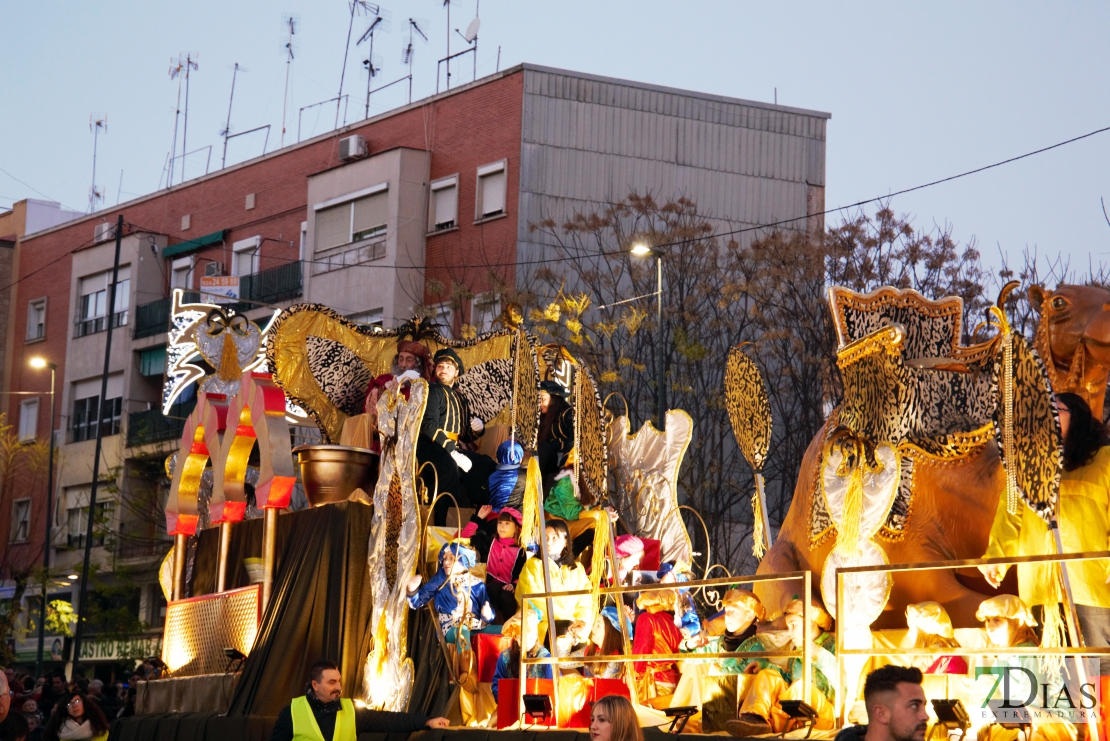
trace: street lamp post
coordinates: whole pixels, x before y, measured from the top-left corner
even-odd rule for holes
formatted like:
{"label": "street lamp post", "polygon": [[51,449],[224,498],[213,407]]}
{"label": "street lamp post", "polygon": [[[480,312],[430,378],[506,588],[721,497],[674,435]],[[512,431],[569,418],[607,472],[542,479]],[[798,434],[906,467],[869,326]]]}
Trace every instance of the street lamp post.
{"label": "street lamp post", "polygon": [[632,255],[639,257],[654,257],[656,261],[657,275],[657,325],[658,329],[656,369],[657,379],[657,408],[658,428],[661,432],[665,430],[666,398],[664,329],[663,304],[663,277],[662,266],[663,252],[642,242],[638,242],[633,245],[630,251]]}
{"label": "street lamp post", "polygon": [[36,677],[43,677],[43,664],[49,564],[49,555],[53,504],[52,500],[54,463],[54,425],[56,412],[55,401],[56,364],[37,356],[30,359],[29,363],[31,367],[39,370],[49,368],[51,376],[49,434],[48,479],[45,516],[45,534],[43,550],[43,568],[42,587],[36,666]]}

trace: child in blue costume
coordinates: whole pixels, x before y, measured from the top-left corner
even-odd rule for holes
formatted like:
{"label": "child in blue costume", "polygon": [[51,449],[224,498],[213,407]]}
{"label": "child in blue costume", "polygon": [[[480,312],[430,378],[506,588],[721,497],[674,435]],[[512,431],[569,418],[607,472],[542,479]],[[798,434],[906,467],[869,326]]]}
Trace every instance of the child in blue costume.
{"label": "child in blue costume", "polygon": [[[506,625],[503,634],[514,636],[510,647],[500,654],[496,665],[491,687],[495,700],[499,699],[498,686],[500,679],[514,679],[519,677],[521,645],[529,646],[527,656],[533,658],[548,658],[552,655],[543,645],[546,629],[546,625],[539,612],[530,604],[518,616],[514,616]],[[527,675],[529,679],[553,679],[552,664],[535,664],[528,666]]]}
{"label": "child in blue costume", "polygon": [[490,497],[489,503],[479,507],[461,533],[461,537],[468,539],[482,561],[488,561],[491,546],[501,537],[498,532],[498,522],[500,513],[506,509],[518,512],[523,509],[523,488],[525,477],[521,473],[520,465],[523,460],[523,447],[513,440],[506,440],[500,444],[497,450],[498,468],[489,476],[488,485]]}
{"label": "child in blue costume", "polygon": [[478,630],[489,624],[494,617],[484,582],[470,573],[476,561],[475,551],[464,543],[453,542],[443,545],[439,555],[439,568],[436,574],[421,587],[421,575],[415,575],[408,583],[408,601],[411,609],[419,609],[432,602],[441,630],[446,634],[448,643],[452,641],[454,629],[461,626],[473,630]]}
{"label": "child in blue costume", "polygon": [[[674,610],[676,627],[678,627],[683,636],[684,644],[691,639],[695,638],[701,631],[701,621],[688,588],[680,587],[676,590],[677,597]],[[683,571],[675,568],[675,564],[663,563],[657,573],[657,581],[663,583],[679,583],[689,581],[689,575]]]}

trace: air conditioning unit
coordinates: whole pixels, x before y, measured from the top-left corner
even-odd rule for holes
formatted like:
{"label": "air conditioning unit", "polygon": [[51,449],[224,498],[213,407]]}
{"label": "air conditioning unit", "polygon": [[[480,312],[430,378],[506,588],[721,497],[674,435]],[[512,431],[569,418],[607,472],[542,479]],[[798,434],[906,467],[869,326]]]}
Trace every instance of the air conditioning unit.
{"label": "air conditioning unit", "polygon": [[360,135],[353,135],[340,139],[339,144],[339,156],[341,160],[349,161],[365,157],[368,153],[368,149],[366,141]]}
{"label": "air conditioning unit", "polygon": [[115,238],[115,224],[111,222],[102,222],[94,225],[94,242],[99,242]]}
{"label": "air conditioning unit", "polygon": [[207,277],[224,275],[224,264],[221,262],[212,261],[207,263],[205,266],[205,270],[204,275]]}

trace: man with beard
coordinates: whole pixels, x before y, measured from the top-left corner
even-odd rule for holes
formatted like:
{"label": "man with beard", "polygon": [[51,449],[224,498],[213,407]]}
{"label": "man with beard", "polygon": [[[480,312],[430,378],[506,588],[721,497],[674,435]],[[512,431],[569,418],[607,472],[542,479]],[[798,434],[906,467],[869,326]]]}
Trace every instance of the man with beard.
{"label": "man with beard", "polygon": [[924,741],[927,725],[926,699],[921,686],[922,672],[917,668],[888,665],[871,672],[865,680],[864,693],[868,724],[864,726],[847,726],[837,734],[836,741]]}
{"label": "man with beard", "polygon": [[419,378],[431,381],[430,353],[422,343],[410,340],[403,340],[398,343],[397,352],[391,364],[391,372],[383,374],[371,379],[367,392],[362,414],[349,417],[345,420],[339,444],[367,448],[376,453],[380,453],[380,444],[377,433],[377,404],[384,390],[392,384],[400,386],[407,399],[409,383]]}
{"label": "man with beard", "polygon": [[429,718],[421,714],[383,711],[356,708],[350,699],[342,698],[342,678],[337,664],[327,660],[315,662],[310,669],[310,683],[304,695],[293,699],[290,705],[280,711],[269,741],[292,741],[296,739],[322,739],[326,741],[356,741],[357,735],[365,733],[409,733],[426,728],[447,728],[449,723],[446,718]]}
{"label": "man with beard", "polygon": [[[467,400],[454,389],[455,383],[465,369],[459,355],[452,348],[443,348],[436,352],[434,359],[434,381],[430,385],[416,450],[418,466],[423,467],[420,475],[429,491],[448,492],[455,496],[461,506],[479,507],[489,502],[488,479],[497,466],[493,459],[462,448],[460,443],[474,443],[484,432],[484,422],[471,414]],[[433,523],[438,526],[445,525],[451,501],[445,497],[437,503],[433,515]],[[423,465],[428,462],[434,465],[435,471]]]}

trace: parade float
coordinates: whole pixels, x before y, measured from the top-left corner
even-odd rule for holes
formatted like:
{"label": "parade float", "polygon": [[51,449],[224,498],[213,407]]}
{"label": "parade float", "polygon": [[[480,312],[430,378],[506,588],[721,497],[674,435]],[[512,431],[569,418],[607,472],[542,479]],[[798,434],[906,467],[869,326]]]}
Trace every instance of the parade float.
{"label": "parade float", "polygon": [[[982,626],[989,617],[1026,619],[991,602],[1018,591],[1013,577],[996,589],[981,577],[980,566],[1106,559],[1107,552],[983,559],[996,512],[1027,508],[1055,528],[1063,451],[1053,393],[1077,392],[1100,417],[1110,362],[1110,292],[1088,287],[1031,288],[1030,297],[1041,316],[1032,343],[1012,329],[1003,311],[1008,285],[984,327],[965,333],[961,299],[930,300],[911,290],[886,287],[864,295],[834,286],[827,291],[844,393],[806,452],[785,521],[773,533],[760,472],[771,451],[772,421],[756,345],[736,348],[728,355],[722,392],[740,449],[753,469],[756,574],[733,574],[694,548],[676,483],[691,443],[693,423],[683,410],[669,410],[663,431],[611,411],[620,399],[601,400],[591,372],[567,347],[543,344],[526,330],[518,307],[508,306],[494,331],[465,340],[451,340],[417,319],[394,331],[355,325],[322,305],[294,305],[261,327],[216,305],[184,304],[175,292],[167,404],[189,383],[197,383],[199,401],[167,466],[173,478],[165,516],[176,545],[162,567],[170,598],[162,653],[170,676],[143,689],[141,713],[213,712],[253,729],[302,692],[307,667],[323,655],[339,662],[346,694],[368,707],[447,714],[458,727],[584,727],[592,701],[607,693],[632,697],[645,724],[724,732],[729,721],[762,713],[770,732],[826,733],[858,718],[862,674],[889,662],[921,666],[944,683],[926,683],[937,729],[979,730],[997,720],[951,711],[977,703],[976,670],[1002,657],[1055,657],[1066,681],[1099,685],[1097,663],[1077,661],[1107,651],[1085,645],[1077,625],[1067,569],[1058,569],[1060,614],[1042,613],[1041,645],[1000,645]],[[521,483],[520,538],[542,564],[540,584],[523,594],[519,636],[534,615],[551,637],[569,635],[556,618],[558,600],[586,597],[597,607],[613,605],[621,652],[603,657],[616,678],[571,670],[600,665],[602,658],[557,649],[546,657],[519,650],[515,679],[502,679],[496,701],[490,689],[498,658],[513,639],[509,630],[446,629],[433,610],[410,608],[413,578],[432,579],[446,548],[459,555],[465,514],[442,483],[460,475],[419,459],[419,439],[431,389],[427,376],[397,374],[400,343],[420,343],[425,359],[449,348],[461,372],[455,387],[484,432],[471,453],[495,459],[502,443],[518,443],[527,455],[512,466]],[[567,527],[590,583],[573,592],[553,588],[544,497],[550,486],[537,461],[542,413],[539,388],[563,389],[573,416],[573,452],[559,463],[581,510]],[[687,605],[703,625],[671,648],[634,653],[630,603],[651,606],[653,593]],[[630,579],[618,538],[637,536],[636,570],[651,579]],[[314,430],[317,442],[294,447],[293,430]],[[453,512],[450,526],[433,522],[440,501]],[[810,626],[821,638],[792,640],[797,625]],[[1089,715],[1069,723],[1097,734],[1098,721]],[[669,686],[651,666],[680,667]],[[554,680],[530,678],[545,666],[563,667]],[[289,511],[300,486],[309,506]],[[986,339],[964,346],[967,333]]]}

